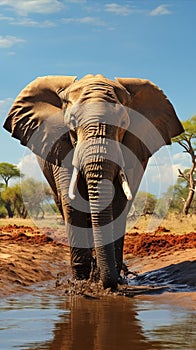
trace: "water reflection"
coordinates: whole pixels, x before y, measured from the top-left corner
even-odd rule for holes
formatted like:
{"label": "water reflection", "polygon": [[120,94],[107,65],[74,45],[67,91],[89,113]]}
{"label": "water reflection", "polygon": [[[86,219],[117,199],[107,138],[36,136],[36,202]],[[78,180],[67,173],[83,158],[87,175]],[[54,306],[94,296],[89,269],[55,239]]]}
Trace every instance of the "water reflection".
{"label": "water reflection", "polygon": [[186,310],[174,308],[167,304],[161,305],[145,299],[129,298],[116,296],[108,296],[100,299],[77,296],[68,298],[64,296],[51,296],[38,293],[37,295],[30,295],[22,297],[16,297],[0,302],[0,349],[7,350],[19,349],[24,350],[109,350],[129,349],[140,350],[154,349],[158,350],[165,349],[183,349],[191,350],[196,348],[194,331],[196,323],[193,312]]}
{"label": "water reflection", "polygon": [[179,350],[183,349],[190,350],[196,350],[196,311],[191,311],[187,312],[187,310],[179,307],[173,306],[166,304],[161,304],[157,305],[151,301],[143,301],[142,303],[138,303],[138,316],[141,322],[144,333],[147,338],[153,340],[158,340],[162,345],[162,349],[172,349]]}
{"label": "water reflection", "polygon": [[69,306],[71,307],[70,319],[68,323],[65,322],[56,324],[55,336],[48,349],[53,350],[57,349],[62,350],[78,349],[83,350],[104,350],[108,349],[117,350],[121,348],[125,348],[137,350],[160,349],[159,342],[147,340],[143,334],[141,325],[137,318],[137,314],[133,300],[127,298],[109,297],[98,300],[94,299],[86,299],[83,297],[73,297]]}
{"label": "water reflection", "polygon": [[[21,297],[17,296],[0,301],[0,349],[7,350],[17,349],[19,350],[31,348],[29,344],[34,344],[43,343],[47,340],[53,340],[53,331],[54,325],[62,314],[66,317],[66,315],[69,316],[70,311],[60,309],[58,301],[53,298],[46,296],[43,297],[30,295],[25,295]],[[43,349],[47,349],[47,347],[43,347]],[[36,346],[32,348],[37,348]]]}

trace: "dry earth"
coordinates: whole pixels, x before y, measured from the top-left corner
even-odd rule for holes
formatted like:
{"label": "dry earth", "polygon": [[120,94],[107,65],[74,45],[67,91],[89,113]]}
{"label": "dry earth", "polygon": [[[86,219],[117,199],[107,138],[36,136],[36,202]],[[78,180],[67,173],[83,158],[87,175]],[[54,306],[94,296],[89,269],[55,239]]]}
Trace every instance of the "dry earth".
{"label": "dry earth", "polygon": [[[59,230],[46,228],[41,230],[35,227],[10,225],[0,227],[0,296],[7,296],[13,293],[27,292],[29,289],[36,288],[37,283],[42,283],[46,281],[54,281],[49,284],[50,292],[54,292],[58,289],[62,292],[69,293],[73,288],[69,285],[61,283],[61,280],[68,280],[72,277],[69,262],[69,248],[64,237],[63,227]],[[164,227],[159,227],[156,231],[149,233],[140,233],[135,229],[131,232],[126,234],[124,250],[124,259],[128,268],[133,274],[129,275],[134,286],[128,288],[129,293],[137,294],[153,288],[155,292],[163,289],[168,290],[167,285],[172,285],[175,291],[176,286],[182,289],[186,287],[193,291],[194,299],[196,288],[196,232],[192,232],[185,234],[172,234]],[[120,290],[122,294],[126,288],[122,286]]]}

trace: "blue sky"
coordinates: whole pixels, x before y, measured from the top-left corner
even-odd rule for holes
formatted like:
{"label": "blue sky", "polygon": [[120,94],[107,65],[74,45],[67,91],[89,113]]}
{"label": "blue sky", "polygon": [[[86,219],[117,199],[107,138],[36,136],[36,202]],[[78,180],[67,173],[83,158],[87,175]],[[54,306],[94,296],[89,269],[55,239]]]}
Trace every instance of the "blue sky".
{"label": "blue sky", "polygon": [[[175,0],[167,1],[145,0],[131,1],[127,0],[115,1],[103,0],[99,1],[77,0],[0,0],[0,74],[1,78],[0,107],[0,137],[1,143],[0,162],[5,161],[16,164],[24,164],[25,149],[2,128],[3,121],[15,97],[27,84],[38,76],[49,75],[77,75],[79,79],[84,75],[90,73],[96,74],[100,73],[112,79],[116,76],[121,77],[135,77],[149,79],[163,89],[175,107],[180,120],[185,120],[196,114],[195,90],[196,62],[196,47],[195,42],[196,26],[195,22],[196,6],[196,0]],[[187,157],[181,154],[181,149],[176,146],[169,147],[171,162],[167,161],[164,155],[157,153],[156,160],[152,160],[149,169],[152,181],[150,187],[151,192],[157,192],[156,186],[159,186],[152,174],[157,175],[157,171],[153,174],[153,168],[157,168],[157,164],[161,161],[163,168],[159,168],[159,172],[167,172],[168,163],[172,163],[174,177],[177,177],[177,167],[181,167],[182,171],[188,164]],[[170,183],[170,177],[165,176],[163,191]]]}

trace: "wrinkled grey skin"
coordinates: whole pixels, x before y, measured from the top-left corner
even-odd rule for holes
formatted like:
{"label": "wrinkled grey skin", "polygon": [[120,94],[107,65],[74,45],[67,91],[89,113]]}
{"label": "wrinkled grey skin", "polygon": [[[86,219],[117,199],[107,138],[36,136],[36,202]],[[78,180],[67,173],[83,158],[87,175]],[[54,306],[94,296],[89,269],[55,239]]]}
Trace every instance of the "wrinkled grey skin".
{"label": "wrinkled grey skin", "polygon": [[[118,283],[123,259],[123,247],[126,218],[149,158],[155,151],[165,144],[169,144],[172,137],[180,134],[183,130],[172,106],[161,90],[149,81],[139,79],[119,78],[117,82],[112,81],[100,75],[89,75],[76,82],[74,77],[56,77],[49,77],[39,78],[24,89],[15,101],[4,126],[14,136],[36,153],[43,172],[51,187],[56,202],[64,218],[70,245],[72,273],[75,279],[88,279],[92,271],[94,250],[95,249],[97,266],[104,288],[110,287],[115,289]],[[76,179],[72,176],[74,168],[76,173]]]}
{"label": "wrinkled grey skin", "polygon": [[[74,154],[72,160],[72,165],[80,171],[79,178],[77,184],[79,194],[87,201],[85,210],[80,204],[80,197],[70,201],[69,194],[69,187],[73,170],[70,163],[67,169],[67,158],[64,162],[66,166],[59,168],[48,162],[44,162],[44,166],[43,171],[49,183],[51,183],[51,174],[55,174],[53,180],[55,184],[54,188],[59,188],[61,193],[61,205],[59,206],[63,213],[67,225],[66,230],[68,234],[71,251],[71,265],[74,278],[79,279],[88,279],[90,275],[93,265],[92,248],[95,244],[96,250],[96,256],[97,264],[100,270],[100,276],[105,288],[109,287],[116,288],[122,265],[122,256],[126,217],[131,204],[127,205],[127,199],[120,183],[119,172],[124,165],[123,155],[119,145],[125,131],[120,128],[121,124],[126,125],[129,123],[127,114],[122,110],[113,111],[113,125],[111,125],[110,114],[107,104],[99,102],[93,103],[93,110],[96,109],[96,117],[89,112],[88,117],[81,112],[82,108],[80,104],[75,105],[73,101],[73,107],[67,109],[65,118],[70,120],[70,115],[72,116],[70,136],[74,149]],[[43,168],[43,162],[40,158],[39,163]],[[101,112],[97,113],[101,103]],[[115,236],[120,237],[115,240]]]}

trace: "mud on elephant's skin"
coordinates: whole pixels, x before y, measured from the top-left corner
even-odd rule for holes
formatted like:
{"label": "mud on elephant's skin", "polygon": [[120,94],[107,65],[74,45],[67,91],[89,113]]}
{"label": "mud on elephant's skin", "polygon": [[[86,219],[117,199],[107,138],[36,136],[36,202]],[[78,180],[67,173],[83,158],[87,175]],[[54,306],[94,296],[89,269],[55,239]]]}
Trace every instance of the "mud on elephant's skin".
{"label": "mud on elephant's skin", "polygon": [[171,143],[171,139],[184,131],[176,115],[174,108],[162,91],[154,84],[148,80],[131,78],[118,78],[114,81],[110,80],[99,74],[94,76],[90,74],[78,80],[73,76],[47,76],[38,78],[25,87],[15,100],[5,122],[4,127],[24,145],[30,148],[36,155],[43,172],[51,187],[56,202],[65,220],[70,246],[73,277],[77,279],[88,279],[93,265],[92,253],[96,252],[97,267],[104,287],[116,288],[119,280],[119,276],[122,266],[122,256],[126,217],[139,185],[150,156],[161,147]]}

